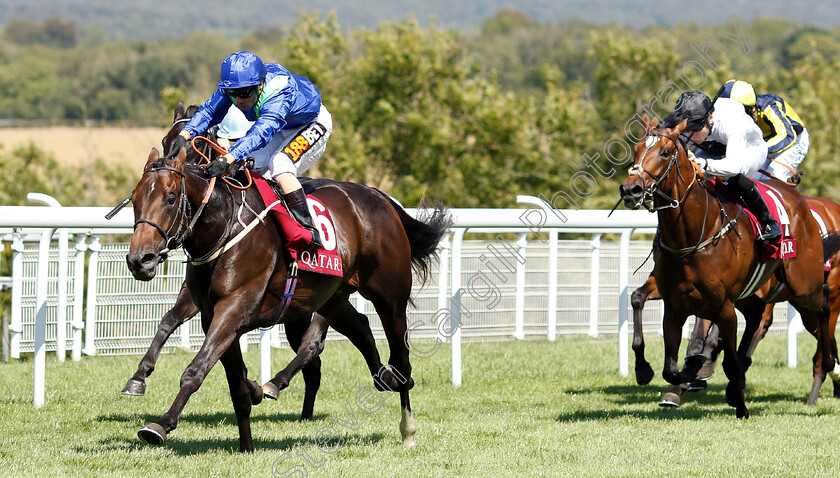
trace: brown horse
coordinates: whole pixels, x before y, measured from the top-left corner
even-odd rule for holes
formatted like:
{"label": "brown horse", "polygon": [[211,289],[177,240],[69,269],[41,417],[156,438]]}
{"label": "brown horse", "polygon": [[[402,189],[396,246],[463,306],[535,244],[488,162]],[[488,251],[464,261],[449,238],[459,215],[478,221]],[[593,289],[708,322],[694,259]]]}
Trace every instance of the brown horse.
{"label": "brown horse", "polygon": [[[390,367],[382,366],[374,342],[360,345],[378,390],[399,391],[402,413],[400,428],[405,445],[412,445],[416,429],[408,394],[414,383],[406,343],[406,308],[410,300],[413,266],[425,278],[438,242],[450,224],[448,212],[440,205],[424,221],[414,219],[379,190],[358,184],[325,180],[311,180],[304,187],[328,207],[334,221],[344,270],[343,277],[324,276],[301,271],[293,300],[282,321],[287,324],[308,318],[316,311],[337,331],[349,336],[363,336],[352,331],[367,328],[366,317],[356,311],[347,298],[357,290],[373,304],[381,320],[391,350]],[[191,297],[201,312],[205,342],[181,378],[181,388],[170,409],[159,419],[138,431],[141,440],[161,445],[176,425],[189,397],[197,390],[215,363],[220,360],[225,368],[238,425],[241,452],[253,451],[250,427],[250,407],[261,400],[263,391],[257,383],[248,379],[239,347],[232,346],[244,332],[274,324],[283,297],[288,269],[282,248],[282,237],[273,223],[259,223],[236,245],[206,264],[187,266],[186,281]],[[184,149],[174,161],[164,161],[154,149],[147,160],[146,170],[132,193],[136,224],[126,262],[137,280],[151,280],[167,249],[182,245],[191,257],[207,256],[243,229],[236,217],[247,223],[256,217],[253,211],[262,210],[262,200],[254,187],[234,194],[225,184],[216,185],[202,214],[197,213],[210,182],[201,169],[187,163]]]}
{"label": "brown horse", "polygon": [[736,205],[725,197],[712,191],[706,182],[698,180],[699,174],[688,157],[686,146],[680,138],[685,122],[673,128],[658,129],[655,121],[649,121],[645,136],[634,146],[635,158],[628,177],[620,187],[620,193],[626,207],[636,209],[643,205],[658,214],[659,234],[654,253],[654,276],[665,305],[663,323],[665,350],[663,377],[674,385],[693,381],[701,365],[697,364],[679,371],[677,361],[682,327],[689,314],[709,319],[719,327],[724,354],[723,368],[729,380],[726,392],[727,403],[735,408],[737,418],[749,417],[745,401],[744,373],[737,357],[737,318],[734,304],[751,294],[775,274],[786,286],[782,293],[807,319],[819,324],[823,347],[822,368],[827,371],[833,370],[834,358],[829,344],[827,291],[823,279],[823,249],[818,225],[811,215],[806,202],[792,187],[776,180],[765,182],[782,200],[790,220],[789,230],[799,247],[795,257],[758,262],[759,253],[752,226]]}
{"label": "brown horse", "polygon": [[[661,299],[652,273],[643,285],[636,289],[631,296],[631,304],[633,308],[634,333],[633,348],[635,355],[635,368],[637,383],[642,384],[650,383],[654,372],[644,356],[644,339],[642,329],[642,312],[646,301]],[[747,371],[752,362],[751,357],[757,345],[766,334],[773,321],[773,303],[780,300],[776,297],[762,308],[740,304],[739,310],[745,315],[746,327],[738,351],[742,367]],[[840,250],[831,255],[831,269],[825,276],[829,291],[829,339],[836,360],[838,356],[835,335],[835,330],[840,308]],[[816,404],[826,374],[821,365],[822,359],[822,342],[819,338],[819,325],[803,317],[803,325],[817,340],[816,352],[813,358],[813,384],[807,402],[810,406]],[[840,231],[840,204],[827,199],[814,197],[804,197],[810,208],[816,212],[824,223],[826,231]],[[679,405],[679,395],[686,390],[693,390],[686,384],[681,384],[666,394],[663,401],[675,405]],[[833,395],[840,398],[840,378],[836,374],[839,365],[835,365],[835,369],[831,375],[833,383]],[[756,295],[763,298],[777,285],[774,277]],[[704,365],[707,376],[713,372],[715,364],[714,355],[712,360]],[[707,331],[710,324],[705,324],[695,331]],[[692,386],[699,388],[703,386],[695,381]],[[703,340],[703,337],[692,337],[692,340]],[[829,244],[823,244],[828,248],[834,248]]]}
{"label": "brown horse", "polygon": [[[323,317],[315,314],[313,320],[309,322],[302,320],[284,325],[284,330],[289,344],[297,354],[290,364],[263,386],[265,398],[276,399],[279,391],[287,387],[292,378],[302,369],[305,385],[304,399],[301,415],[301,420],[311,420],[313,416],[315,399],[320,386],[321,366],[319,355],[323,349],[328,325]],[[190,295],[186,283],[182,284],[174,306],[162,318],[149,348],[139,362],[137,370],[128,381],[123,389],[122,394],[134,396],[141,396],[145,394],[146,384],[145,380],[154,370],[158,358],[163,346],[174,331],[199,312]],[[186,122],[199,109],[195,104],[186,109],[180,101],[174,111],[173,125],[162,141],[163,151],[169,151],[173,139],[183,128]],[[357,343],[366,343],[373,340],[372,333],[368,327],[363,336],[356,340]],[[187,161],[199,164],[201,157],[193,151],[189,152]],[[216,151],[206,147],[202,153],[212,158]]]}

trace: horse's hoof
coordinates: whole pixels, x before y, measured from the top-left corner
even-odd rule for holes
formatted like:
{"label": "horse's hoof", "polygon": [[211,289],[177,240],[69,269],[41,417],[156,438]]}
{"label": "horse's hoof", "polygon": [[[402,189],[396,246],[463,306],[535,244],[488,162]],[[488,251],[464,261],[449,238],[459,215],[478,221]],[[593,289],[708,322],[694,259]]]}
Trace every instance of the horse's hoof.
{"label": "horse's hoof", "polygon": [[644,364],[636,366],[635,371],[636,378],[637,384],[641,385],[645,385],[651,382],[655,374],[654,370],[652,368],[649,363],[644,363]]}
{"label": "horse's hoof", "polygon": [[146,383],[135,379],[130,379],[122,390],[121,392],[123,395],[136,396],[143,396],[145,393]]}
{"label": "horse's hoof", "polygon": [[736,409],[736,417],[740,419],[743,418],[749,418],[749,410],[745,407],[741,408],[743,409]]}
{"label": "horse's hoof", "polygon": [[659,403],[659,406],[666,407],[679,407],[681,403],[680,395],[672,392],[666,392],[663,396]]}
{"label": "horse's hoof", "polygon": [[274,400],[278,398],[280,390],[274,383],[269,381],[264,384],[262,388],[263,397],[267,399]]}
{"label": "horse's hoof", "polygon": [[696,379],[700,380],[707,381],[713,376],[715,368],[715,362],[707,362],[703,364],[703,365],[697,373]]}
{"label": "horse's hoof", "polygon": [[707,386],[707,381],[698,379],[691,382],[686,390],[689,392],[696,392],[706,390]]}
{"label": "horse's hoof", "polygon": [[167,433],[161,425],[153,422],[140,429],[137,434],[140,439],[145,443],[153,445],[161,445],[166,441]]}

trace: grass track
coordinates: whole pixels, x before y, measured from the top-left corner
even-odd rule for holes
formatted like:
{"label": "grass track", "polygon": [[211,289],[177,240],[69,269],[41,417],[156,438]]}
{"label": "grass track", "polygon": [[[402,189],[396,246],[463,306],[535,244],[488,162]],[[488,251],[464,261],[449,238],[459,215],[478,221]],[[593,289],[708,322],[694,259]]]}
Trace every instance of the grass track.
{"label": "grass track", "polygon": [[[399,439],[399,398],[382,393],[383,407],[367,414],[354,403],[357,391],[372,384],[359,354],[347,343],[328,343],[324,355],[323,379],[312,423],[297,422],[302,399],[303,380],[298,376],[277,402],[265,402],[252,410],[252,430],[257,451],[248,457],[238,454],[238,435],[222,368],[217,366],[188,404],[178,428],[163,447],[144,446],[135,436],[138,429],[167,410],[177,390],[180,375],[194,354],[183,352],[164,356],[149,381],[146,397],[125,397],[118,394],[139,360],[138,356],[85,358],[81,363],[59,363],[52,355],[48,358],[46,407],[35,411],[31,404],[32,361],[0,364],[0,476],[231,476],[268,477],[305,469],[310,476],[703,476],[840,476],[840,463],[835,457],[840,440],[840,399],[833,398],[830,384],[824,387],[817,407],[807,407],[804,402],[811,383],[810,360],[815,340],[801,334],[798,369],[787,369],[785,337],[770,336],[758,347],[748,379],[747,403],[753,417],[738,421],[723,398],[724,378],[720,372],[711,380],[708,392],[688,395],[680,409],[662,409],[655,404],[666,383],[658,376],[650,386],[637,386],[633,378],[618,376],[616,339],[560,338],[555,342],[536,341],[464,345],[464,385],[456,390],[449,385],[449,350],[445,346],[430,358],[413,360],[416,385],[411,397],[418,424],[417,448],[404,450]],[[340,432],[329,455],[314,445],[320,429],[329,426]],[[661,341],[650,340],[647,355],[656,369],[661,368]],[[292,358],[289,350],[276,350],[273,359],[275,370]],[[253,378],[257,373],[258,356],[254,348],[245,356]]]}

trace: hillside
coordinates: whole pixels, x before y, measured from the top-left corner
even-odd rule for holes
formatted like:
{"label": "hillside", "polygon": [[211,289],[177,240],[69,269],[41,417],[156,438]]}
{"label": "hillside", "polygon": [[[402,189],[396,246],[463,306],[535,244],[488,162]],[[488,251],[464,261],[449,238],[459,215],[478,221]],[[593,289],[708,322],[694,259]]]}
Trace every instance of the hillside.
{"label": "hillside", "polygon": [[[541,22],[556,23],[575,18],[595,24],[613,23],[639,28],[655,25],[671,25],[693,21],[700,24],[719,24],[735,17],[742,22],[749,22],[757,17],[776,17],[824,28],[832,28],[840,24],[840,3],[811,0],[766,0],[756,9],[756,3],[743,0],[714,0],[703,3],[703,7],[686,5],[682,8],[673,8],[656,0],[573,0],[569,1],[531,0],[464,0],[460,1],[428,0],[421,2],[406,0],[357,0],[338,2],[323,0],[311,0],[305,4],[304,10],[324,15],[334,10],[344,28],[373,28],[383,21],[400,21],[414,14],[423,25],[428,25],[430,17],[438,27],[473,31],[486,18],[493,16],[501,9],[510,8],[520,11]],[[198,30],[220,32],[234,38],[254,29],[291,27],[301,4],[263,0],[233,2],[225,0],[204,0],[198,10],[193,2],[174,2],[163,0],[146,0],[139,2],[120,0],[0,0],[0,27],[11,21],[24,19],[39,22],[51,16],[73,21],[79,28],[96,27],[112,39],[138,39],[178,38]]]}

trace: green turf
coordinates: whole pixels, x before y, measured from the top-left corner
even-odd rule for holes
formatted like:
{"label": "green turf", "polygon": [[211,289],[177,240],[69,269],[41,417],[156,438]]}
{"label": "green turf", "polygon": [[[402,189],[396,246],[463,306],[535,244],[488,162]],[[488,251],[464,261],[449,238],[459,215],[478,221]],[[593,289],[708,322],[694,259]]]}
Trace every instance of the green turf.
{"label": "green turf", "polygon": [[[411,396],[418,425],[417,448],[405,450],[399,439],[399,398],[385,395],[383,408],[368,414],[357,408],[356,391],[372,384],[360,355],[347,343],[328,343],[323,355],[323,379],[313,422],[298,422],[304,382],[298,376],[277,402],[265,402],[253,408],[252,428],[256,453],[239,455],[237,429],[221,365],[214,369],[199,392],[190,399],[178,428],[161,447],[146,446],[135,437],[138,429],[167,410],[176,393],[181,373],[194,354],[183,352],[163,356],[144,397],[128,397],[118,394],[140,357],[99,357],[64,363],[48,358],[46,406],[36,411],[32,406],[32,361],[26,360],[0,365],[0,476],[244,476],[255,477],[284,476],[304,467],[310,476],[658,476],[840,476],[840,465],[835,457],[840,443],[840,399],[833,398],[831,384],[825,385],[816,408],[804,405],[811,383],[810,360],[815,340],[801,334],[798,369],[787,369],[785,337],[771,335],[758,348],[748,378],[747,404],[753,417],[739,421],[724,400],[722,371],[712,378],[708,392],[686,395],[680,409],[662,409],[655,404],[666,383],[658,376],[648,387],[636,386],[633,376],[622,378],[617,374],[617,345],[614,338],[560,338],[552,343],[541,341],[465,344],[463,386],[454,389],[449,382],[449,349],[445,347],[432,357],[413,360],[416,385]],[[329,425],[340,432],[329,455],[314,445],[320,431]],[[655,369],[661,368],[661,340],[651,340],[647,352]],[[292,358],[289,350],[276,350],[273,359],[276,370]],[[245,356],[253,379],[257,375],[258,354],[254,348]],[[354,412],[352,424],[346,406]]]}

